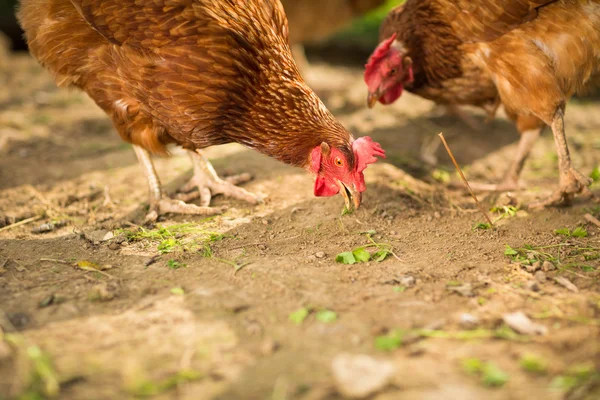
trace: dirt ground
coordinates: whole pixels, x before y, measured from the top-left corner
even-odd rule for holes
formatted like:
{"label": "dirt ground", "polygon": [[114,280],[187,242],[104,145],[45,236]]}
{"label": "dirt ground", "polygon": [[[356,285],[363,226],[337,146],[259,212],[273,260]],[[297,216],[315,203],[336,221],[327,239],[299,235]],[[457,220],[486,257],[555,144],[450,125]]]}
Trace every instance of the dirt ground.
{"label": "dirt ground", "polygon": [[[432,168],[418,158],[422,147],[437,140],[435,134],[442,129],[470,180],[493,181],[502,176],[519,138],[513,126],[501,117],[486,125],[482,114],[471,109],[483,127],[478,132],[446,116],[430,103],[407,94],[394,106],[367,110],[360,69],[314,64],[310,79],[333,112],[357,136],[370,135],[387,149],[388,159],[368,168],[364,205],[353,215],[340,216],[343,198],[313,198],[311,176],[236,145],[211,148],[207,152],[220,175],[250,172],[256,178],[244,187],[268,195],[266,203],[257,207],[217,197],[214,204],[231,206],[222,216],[211,218],[168,216],[154,226],[141,227],[147,204],[147,187],[130,145],[122,142],[103,113],[84,94],[57,89],[49,75],[25,54],[4,59],[0,76],[0,228],[0,308],[0,399],[112,399],[145,397],[195,399],[339,399],[356,382],[373,387],[372,399],[597,399],[600,394],[600,230],[583,218],[586,212],[600,218],[600,207],[587,200],[577,200],[572,208],[527,212],[525,204],[550,192],[557,182],[556,156],[550,132],[544,133],[524,171],[529,190],[507,195],[479,196],[497,223],[497,230],[473,228],[485,220],[462,189],[451,189],[447,181],[459,182],[442,147],[436,151],[440,164]],[[600,165],[600,104],[579,99],[568,106],[567,127],[575,165],[587,175]],[[171,193],[192,176],[188,157],[176,151],[171,158],[157,158],[158,172]],[[336,377],[343,354],[366,355],[380,362],[380,367],[362,369],[352,383]],[[366,246],[386,259],[353,264],[336,263],[336,255]],[[512,321],[509,313],[524,312],[523,321]]]}

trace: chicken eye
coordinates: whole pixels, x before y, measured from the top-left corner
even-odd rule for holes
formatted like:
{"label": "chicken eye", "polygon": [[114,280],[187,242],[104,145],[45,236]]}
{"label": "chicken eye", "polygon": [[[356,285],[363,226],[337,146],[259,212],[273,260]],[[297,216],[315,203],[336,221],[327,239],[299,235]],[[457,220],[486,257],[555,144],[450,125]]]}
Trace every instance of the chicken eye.
{"label": "chicken eye", "polygon": [[390,75],[392,75],[396,74],[397,70],[398,69],[392,68],[390,72]]}
{"label": "chicken eye", "polygon": [[338,167],[342,167],[344,164],[343,160],[341,158],[337,157],[336,157],[334,161],[335,163]]}

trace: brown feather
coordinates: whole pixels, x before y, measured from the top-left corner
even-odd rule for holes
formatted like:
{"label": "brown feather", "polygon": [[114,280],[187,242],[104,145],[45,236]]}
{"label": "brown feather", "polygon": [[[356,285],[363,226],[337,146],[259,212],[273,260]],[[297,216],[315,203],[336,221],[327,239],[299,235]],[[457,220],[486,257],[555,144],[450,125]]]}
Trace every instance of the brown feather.
{"label": "brown feather", "polygon": [[55,75],[59,84],[77,86],[85,91],[112,119],[123,139],[154,152],[162,152],[166,144],[174,142],[188,149],[198,149],[217,144],[237,142],[293,165],[307,166],[311,150],[325,141],[347,153],[352,163],[351,136],[334,118],[301,78],[289,50],[287,20],[278,0],[84,0],[23,0],[18,14],[32,54]]}

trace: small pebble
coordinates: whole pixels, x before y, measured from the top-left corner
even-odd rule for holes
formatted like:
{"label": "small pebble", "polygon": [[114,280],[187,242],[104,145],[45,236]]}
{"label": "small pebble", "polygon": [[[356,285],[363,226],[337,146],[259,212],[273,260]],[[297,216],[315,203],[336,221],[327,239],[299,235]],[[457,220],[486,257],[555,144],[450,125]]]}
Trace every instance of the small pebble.
{"label": "small pebble", "polygon": [[535,279],[540,283],[542,283],[546,282],[547,278],[546,274],[543,271],[539,271],[535,273]]}
{"label": "small pebble", "polygon": [[410,287],[414,286],[416,282],[416,279],[412,276],[407,275],[407,276],[402,277],[399,282],[401,286]]}
{"label": "small pebble", "polygon": [[552,271],[556,269],[556,267],[552,263],[548,261],[544,261],[544,262],[542,265],[542,270],[545,272]]}
{"label": "small pebble", "polygon": [[[538,292],[540,289],[539,282],[534,280],[530,281],[527,281],[526,284],[526,289],[530,290],[531,291]],[[536,274],[537,276],[537,273]]]}
{"label": "small pebble", "polygon": [[280,347],[280,343],[272,339],[268,338],[261,343],[260,348],[260,352],[263,356],[267,356],[271,355],[277,351]]}
{"label": "small pebble", "polygon": [[322,259],[326,257],[326,253],[322,251],[320,251],[315,254],[316,258]]}
{"label": "small pebble", "polygon": [[546,335],[548,331],[547,327],[543,325],[535,323],[529,319],[527,315],[521,311],[503,315],[503,321],[512,329],[518,333],[525,335]]}
{"label": "small pebble", "polygon": [[333,359],[332,368],[334,378],[338,392],[345,397],[350,398],[358,399],[367,397],[381,390],[389,384],[395,373],[395,366],[392,362],[384,360],[378,360],[366,355],[340,354]]}
{"label": "small pebble", "polygon": [[542,266],[542,265],[539,261],[537,262],[536,262],[531,265],[524,266],[527,271],[528,272],[533,273],[539,270]]}
{"label": "small pebble", "polygon": [[479,325],[479,319],[475,316],[471,314],[467,313],[464,313],[460,315],[460,324],[462,328],[467,329],[474,329],[478,327]]}
{"label": "small pebble", "polygon": [[115,251],[120,249],[120,245],[118,243],[114,242],[110,243],[108,247],[110,248],[108,249]]}

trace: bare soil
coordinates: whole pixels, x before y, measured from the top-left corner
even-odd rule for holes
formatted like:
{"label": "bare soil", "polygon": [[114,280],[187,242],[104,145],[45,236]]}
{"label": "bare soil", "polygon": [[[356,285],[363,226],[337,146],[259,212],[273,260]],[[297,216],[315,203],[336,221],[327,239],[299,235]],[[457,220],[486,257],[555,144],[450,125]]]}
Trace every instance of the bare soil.
{"label": "bare soil", "polygon": [[[27,55],[4,58],[0,74],[0,226],[0,299],[0,398],[118,399],[143,397],[197,399],[341,399],[332,371],[332,360],[341,353],[362,354],[392,362],[397,369],[390,382],[371,397],[381,399],[521,399],[599,398],[600,368],[600,228],[585,222],[586,212],[599,217],[600,209],[591,201],[579,198],[571,208],[526,212],[526,203],[550,193],[557,183],[556,157],[551,134],[546,132],[534,150],[523,177],[529,189],[510,195],[480,195],[485,208],[515,206],[490,215],[498,221],[496,230],[472,228],[484,220],[462,188],[452,189],[446,178],[460,185],[443,148],[438,149],[439,166],[430,168],[419,157],[420,148],[442,130],[470,180],[493,181],[501,177],[516,148],[518,133],[502,116],[486,125],[483,114],[470,109],[484,128],[478,132],[447,116],[430,103],[407,94],[396,105],[367,110],[360,70],[320,64],[311,69],[311,82],[337,117],[357,136],[370,135],[384,146],[389,157],[366,170],[368,187],[362,207],[352,215],[341,216],[342,197],[323,199],[312,197],[312,176],[236,145],[211,148],[207,153],[221,175],[249,172],[255,177],[245,188],[268,195],[266,203],[257,207],[217,197],[213,204],[231,206],[225,214],[211,219],[167,215],[155,226],[141,227],[147,206],[147,187],[130,146],[122,142],[105,116],[84,94],[57,89],[50,76]],[[587,175],[600,163],[600,105],[579,100],[568,106],[567,127],[575,165]],[[171,158],[157,158],[157,169],[168,190],[173,192],[192,175],[188,157],[176,150]],[[336,262],[336,254],[374,243],[387,243],[394,254],[384,260],[348,265]],[[503,323],[503,315],[519,311],[547,329],[546,335],[520,335]],[[468,368],[480,361],[504,371],[501,377]],[[588,236],[571,238],[554,232],[565,228],[572,231],[582,226]],[[305,319],[290,320],[303,308],[309,313]],[[334,311],[336,320],[323,318],[322,310]],[[555,280],[563,277],[575,286],[570,289]],[[520,255],[504,255],[508,244]],[[468,327],[463,313],[475,321]]]}

